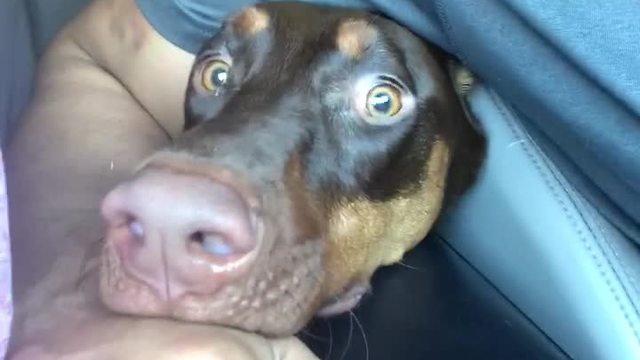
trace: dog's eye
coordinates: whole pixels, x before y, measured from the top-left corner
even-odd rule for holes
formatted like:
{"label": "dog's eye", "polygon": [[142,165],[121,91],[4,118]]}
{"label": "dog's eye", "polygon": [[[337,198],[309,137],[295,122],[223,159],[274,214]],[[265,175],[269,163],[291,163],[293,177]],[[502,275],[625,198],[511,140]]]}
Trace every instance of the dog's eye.
{"label": "dog's eye", "polygon": [[215,92],[226,84],[228,80],[229,75],[230,65],[226,62],[219,59],[215,59],[208,62],[204,67],[202,73],[201,84],[206,90],[211,92]]}
{"label": "dog's eye", "polygon": [[383,84],[374,87],[368,92],[366,102],[366,112],[372,123],[376,123],[380,120],[383,122],[387,122],[388,118],[392,117],[398,114],[402,108],[402,91],[395,86],[390,84]]}

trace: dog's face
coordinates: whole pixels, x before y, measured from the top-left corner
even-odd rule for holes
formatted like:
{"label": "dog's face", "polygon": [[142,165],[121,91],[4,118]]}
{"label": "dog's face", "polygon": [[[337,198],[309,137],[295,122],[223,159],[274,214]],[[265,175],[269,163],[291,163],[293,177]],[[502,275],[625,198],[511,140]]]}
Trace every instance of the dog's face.
{"label": "dog's face", "polygon": [[[202,261],[218,265],[196,275],[171,268],[172,252],[165,253],[165,280],[170,288],[172,275],[189,278],[188,290],[179,297],[156,296],[150,284],[126,269],[126,261],[118,249],[118,237],[107,237],[102,291],[106,304],[119,311],[230,325],[248,330],[280,335],[296,332],[315,314],[331,314],[351,309],[367,290],[370,277],[381,266],[394,263],[425,236],[441,210],[448,173],[463,118],[453,89],[432,49],[399,25],[369,13],[299,4],[273,3],[249,8],[231,17],[221,31],[202,48],[192,70],[186,101],[187,130],[171,147],[152,156],[139,170],[136,181],[152,173],[206,177],[231,188],[238,200],[229,200],[247,219],[246,234],[248,248],[226,238],[198,234]],[[129,223],[127,229],[136,236],[143,231]]]}

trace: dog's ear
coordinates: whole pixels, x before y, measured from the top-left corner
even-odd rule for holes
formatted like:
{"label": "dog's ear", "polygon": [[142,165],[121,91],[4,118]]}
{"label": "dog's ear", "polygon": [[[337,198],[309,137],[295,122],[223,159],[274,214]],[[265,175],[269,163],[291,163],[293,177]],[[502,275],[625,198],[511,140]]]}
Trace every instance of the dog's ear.
{"label": "dog's ear", "polygon": [[466,192],[476,180],[485,158],[486,154],[487,139],[481,126],[475,119],[468,105],[467,98],[472,92],[478,81],[471,71],[454,59],[449,59],[447,64],[449,76],[457,96],[455,100],[457,103],[456,108],[460,110],[456,116],[458,124],[456,133],[449,178],[447,186],[448,186],[445,202],[446,206],[450,206]]}

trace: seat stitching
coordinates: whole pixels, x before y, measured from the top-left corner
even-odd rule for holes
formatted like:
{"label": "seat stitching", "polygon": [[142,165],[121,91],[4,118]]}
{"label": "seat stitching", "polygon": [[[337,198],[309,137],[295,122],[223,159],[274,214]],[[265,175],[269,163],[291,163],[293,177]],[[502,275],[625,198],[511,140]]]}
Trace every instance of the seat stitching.
{"label": "seat stitching", "polygon": [[[609,239],[609,238],[605,236],[604,239],[612,253],[614,258],[619,263],[619,267],[624,275],[624,278],[628,281],[629,285],[636,296],[640,293],[636,279],[636,278],[627,270],[631,268],[626,260],[620,256],[619,252]],[[600,233],[604,234],[605,232],[602,226],[602,219],[593,219],[595,224],[598,228]],[[635,303],[632,300],[632,304],[637,314],[638,314],[638,309]]]}
{"label": "seat stitching", "polygon": [[[577,223],[578,219],[574,216],[570,214],[567,204],[561,197],[556,186],[552,182],[548,175],[557,176],[551,172],[543,169],[538,158],[543,158],[537,149],[529,145],[529,142],[518,142],[527,156],[532,162],[534,167],[541,176],[546,186],[551,192],[556,201],[560,205],[563,212],[575,230],[583,245],[594,261],[610,292],[613,296],[626,321],[632,330],[636,341],[640,343],[640,339],[635,325],[621,301],[617,291],[614,289],[610,279],[603,267],[602,261],[598,259],[595,249],[587,240],[584,231],[578,228]],[[510,113],[494,91],[487,89],[491,100],[507,124],[508,127],[514,137],[519,140],[523,138],[521,129],[516,129],[515,120],[512,114]],[[569,201],[581,218],[587,229],[593,238],[595,237],[589,223],[587,223],[571,197],[566,194]],[[615,270],[611,265],[610,261],[604,253],[597,242],[595,242],[609,267],[612,271],[615,277],[617,277]]]}
{"label": "seat stitching", "polygon": [[[633,298],[630,294],[623,279],[633,280],[630,277],[622,260],[618,255],[611,243],[610,237],[606,235],[600,221],[592,215],[590,210],[587,210],[587,214],[577,209],[581,208],[575,203],[585,204],[579,194],[565,181],[560,178],[562,176],[549,159],[545,156],[540,156],[541,160],[546,163],[550,173],[556,178],[556,182],[564,189],[567,194],[568,198],[573,204],[575,209],[578,213],[586,227],[589,229],[593,238],[593,242],[597,245],[603,257],[623,288],[623,292],[629,300]],[[618,266],[614,266],[614,262],[604,249],[605,245],[614,252],[614,258],[617,260]],[[636,330],[635,322],[631,321],[626,312],[623,313],[630,323],[638,340],[638,336]],[[633,301],[630,301],[631,307],[638,318],[639,316],[638,309]],[[631,284],[632,291],[638,291],[633,282]],[[614,296],[620,305],[618,294],[614,292]],[[598,233],[602,236],[600,237],[594,235],[595,230],[599,230]],[[616,269],[621,267],[622,274]],[[601,243],[600,238],[602,238],[606,244]],[[605,277],[608,285],[610,280]],[[587,217],[592,220],[587,222]],[[593,229],[594,225],[598,229]]]}
{"label": "seat stitching", "polygon": [[[560,172],[547,156],[541,155],[538,157],[545,163],[548,170],[555,178],[560,187],[565,190],[569,199],[573,204],[576,211],[578,212],[584,223],[589,229],[596,244],[600,244],[599,238],[602,238],[609,249],[613,252],[618,264],[618,267],[613,266],[612,262],[608,261],[609,266],[618,277],[627,279],[631,282],[632,291],[639,293],[635,283],[627,271],[625,263],[618,254],[612,244],[610,237],[606,235],[606,231],[602,228],[602,221],[592,215],[593,211],[589,208],[586,212],[578,210],[581,207],[577,205],[584,206],[586,202],[580,194],[565,180]],[[604,258],[609,260],[610,256],[604,251],[604,245],[600,245],[600,250]],[[638,316],[638,310],[633,301],[631,301],[632,307]],[[624,276],[622,276],[616,269],[620,266]],[[594,236],[595,229],[602,236],[600,237]],[[542,153],[537,146],[533,149],[540,154]],[[633,298],[628,293],[627,298]],[[624,282],[620,281],[624,288]]]}
{"label": "seat stitching", "polygon": [[[590,213],[586,214],[581,210],[577,203],[583,204],[581,198],[573,188],[571,188],[567,181],[563,180],[559,172],[546,156],[542,155],[539,149],[536,146],[533,150],[539,153],[539,158],[546,163],[549,173],[555,177],[556,181],[559,185],[566,193],[567,197],[583,222],[591,234],[593,239],[606,263],[613,273],[614,279],[616,277],[622,288],[622,293],[629,299],[633,298],[622,279],[629,276],[622,276],[614,265],[610,256],[605,252],[604,245],[600,240],[602,238],[609,248],[612,248],[610,240],[596,219]],[[637,332],[636,323],[631,320],[620,301],[618,292],[613,289],[609,278],[605,276],[605,279],[616,300],[621,308],[626,319],[629,323],[634,332],[636,340],[640,340]],[[633,301],[629,301],[633,311],[639,318],[638,310]],[[597,227],[601,237],[595,236],[594,222]],[[627,274],[623,266],[622,271]],[[593,253],[592,257],[596,260]],[[597,265],[600,269],[600,264]]]}

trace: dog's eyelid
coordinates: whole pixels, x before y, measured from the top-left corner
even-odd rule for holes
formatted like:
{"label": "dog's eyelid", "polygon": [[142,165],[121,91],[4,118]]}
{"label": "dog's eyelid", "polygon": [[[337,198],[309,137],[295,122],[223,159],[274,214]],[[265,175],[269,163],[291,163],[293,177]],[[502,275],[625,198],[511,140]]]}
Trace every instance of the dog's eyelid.
{"label": "dog's eyelid", "polygon": [[383,74],[384,75],[379,75],[378,78],[379,80],[385,83],[389,83],[396,86],[401,89],[404,90],[408,90],[406,85],[403,82],[393,75]]}
{"label": "dog's eyelid", "polygon": [[382,74],[377,76],[376,82],[371,85],[374,86],[383,84],[391,85],[399,89],[404,95],[409,96],[415,97],[416,95],[414,90],[412,84],[404,81],[399,77],[392,75],[386,74]]}
{"label": "dog's eyelid", "polygon": [[199,57],[197,61],[202,64],[205,64],[213,60],[221,60],[229,64],[230,66],[233,65],[233,58],[227,49],[225,45],[212,49],[205,50]]}

